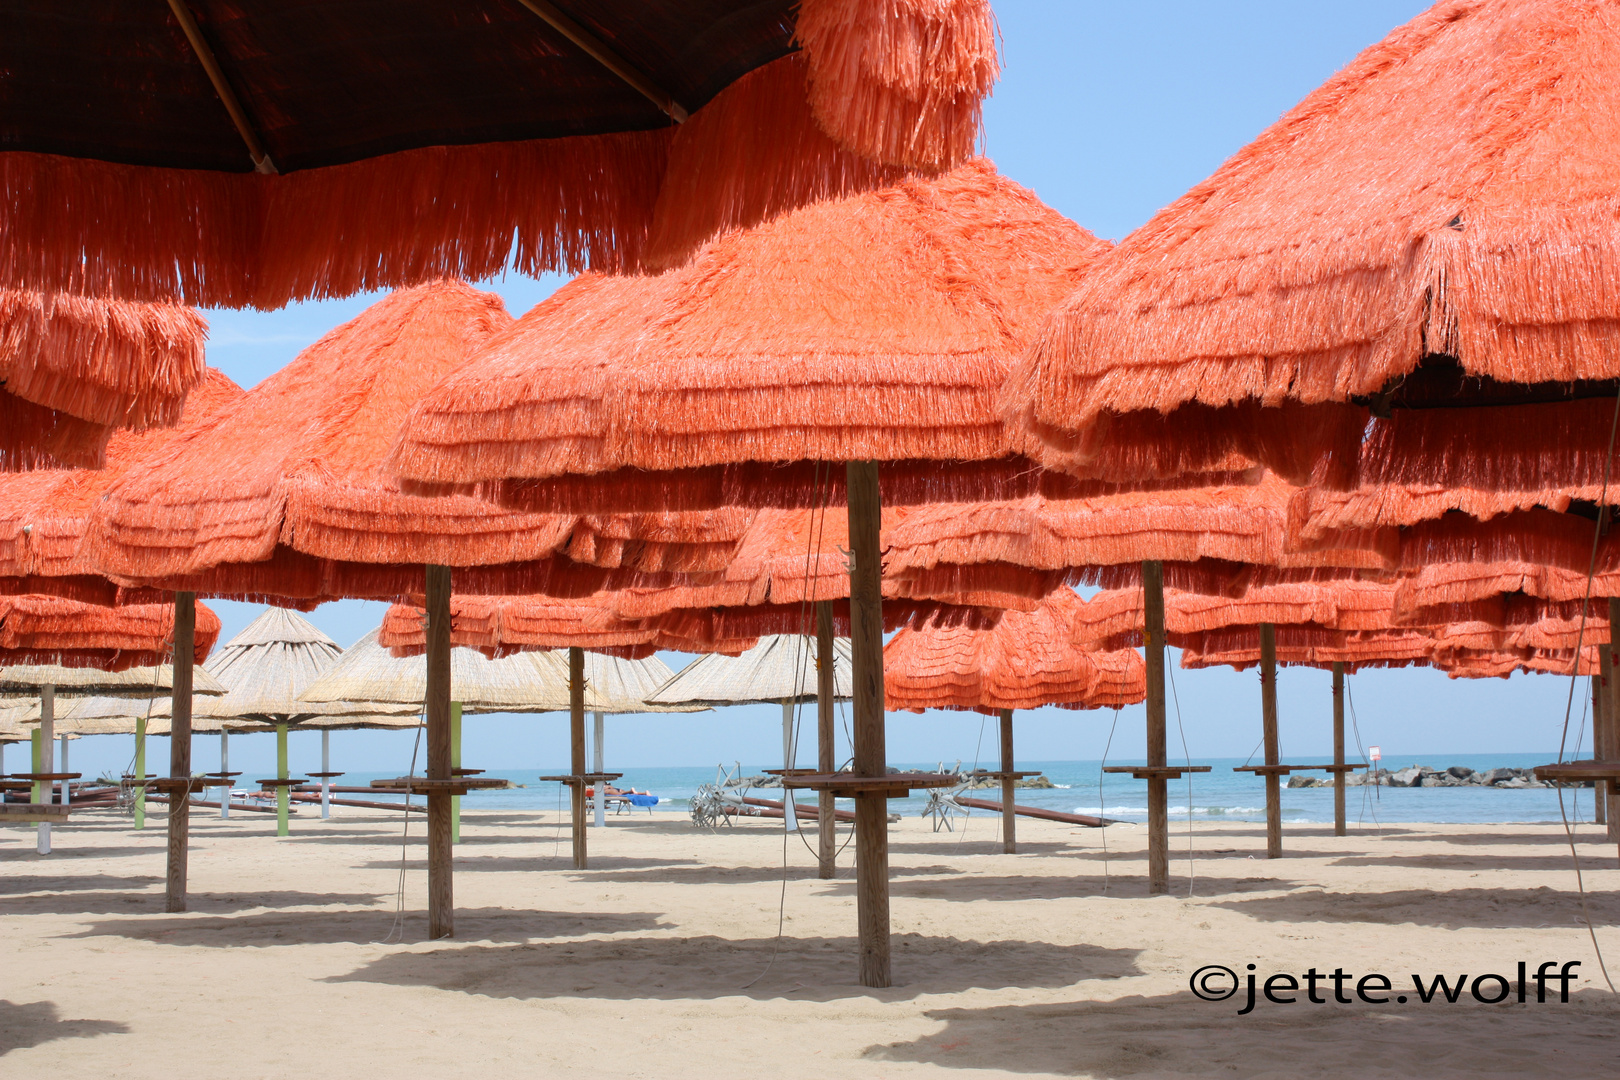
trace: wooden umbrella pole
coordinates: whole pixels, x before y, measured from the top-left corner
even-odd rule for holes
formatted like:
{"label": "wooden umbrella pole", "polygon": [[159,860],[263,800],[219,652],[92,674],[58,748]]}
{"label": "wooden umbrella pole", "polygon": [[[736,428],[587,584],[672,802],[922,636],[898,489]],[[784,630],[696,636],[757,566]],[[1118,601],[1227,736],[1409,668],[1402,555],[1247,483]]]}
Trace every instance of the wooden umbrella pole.
{"label": "wooden umbrella pole", "polygon": [[[443,782],[452,778],[450,714],[451,632],[450,602],[452,587],[450,567],[428,565],[425,572],[426,630],[426,680],[424,710],[427,735],[427,778]],[[427,796],[429,940],[454,937],[453,901],[451,804],[449,794],[432,792]]]}
{"label": "wooden umbrella pole", "polygon": [[582,870],[587,868],[587,818],[583,776],[586,771],[586,757],[584,711],[584,657],[582,648],[570,647],[569,654],[571,772],[576,780],[570,785],[571,798],[573,849],[573,864],[575,869]]}
{"label": "wooden umbrella pole", "polygon": [[[817,676],[818,722],[817,732],[818,770],[824,774],[832,773],[837,767],[835,756],[835,699],[836,695],[835,648],[831,601],[821,601],[816,604],[817,626]],[[836,839],[835,798],[829,790],[818,791],[817,831],[818,835],[818,877],[832,879],[836,872]]]}
{"label": "wooden umbrella pole", "polygon": [[[1149,560],[1141,563],[1144,594],[1144,655],[1146,667],[1146,736],[1147,764],[1151,767],[1167,767],[1167,744],[1165,682],[1163,567],[1161,561]],[[1168,780],[1162,777],[1150,777],[1147,781],[1149,894],[1155,896],[1169,891]]]}
{"label": "wooden umbrella pole", "polygon": [[[37,733],[39,752],[36,773],[55,773],[54,752],[54,685],[42,685],[40,689],[40,723]],[[41,855],[48,855],[51,851],[51,827],[49,821],[42,821],[37,825],[36,852]],[[40,781],[35,783],[35,791],[44,795],[35,794],[35,802],[52,802],[54,783],[45,781],[42,788]],[[68,786],[64,782],[64,793]]]}
{"label": "wooden umbrella pole", "polygon": [[[288,747],[288,724],[284,721],[276,723],[277,780],[285,780],[290,779]],[[278,784],[276,793],[277,813],[277,837],[289,836],[289,792],[287,786]]]}
{"label": "wooden umbrella pole", "polygon": [[1000,757],[1003,835],[1003,851],[1008,854],[1016,854],[1016,819],[1013,772],[1014,768],[1013,743],[1013,709],[1000,709],[999,713],[1000,725]]}
{"label": "wooden umbrella pole", "polygon": [[[1341,766],[1345,765],[1344,698],[1344,662],[1334,662],[1332,668],[1333,738],[1334,765]],[[1334,772],[1335,836],[1347,835],[1346,812],[1346,772],[1341,768]]]}
{"label": "wooden umbrella pole", "polygon": [[[174,648],[172,678],[170,751],[170,777],[185,778],[191,775],[191,737],[195,612],[195,592],[176,592],[174,596]],[[168,840],[165,911],[170,912],[186,911],[188,837],[190,792],[176,791],[171,797],[168,814]]]}
{"label": "wooden umbrella pole", "polygon": [[[1265,761],[1266,766],[1280,765],[1276,688],[1275,625],[1263,622],[1260,626],[1260,652],[1263,734]],[[1281,832],[1280,778],[1278,774],[1268,772],[1265,778],[1266,794],[1267,858],[1277,858],[1282,855]]]}
{"label": "wooden umbrella pole", "polygon": [[[881,500],[878,465],[871,461],[847,464],[847,482],[853,670],[853,764],[856,777],[879,777],[887,774],[885,738],[882,639],[880,525]],[[883,793],[867,792],[856,795],[857,902],[860,954],[860,982],[869,987],[892,986],[888,868],[887,805]]]}
{"label": "wooden umbrella pole", "polygon": [[[1620,758],[1620,679],[1611,677],[1604,680],[1607,692],[1602,722],[1604,737],[1604,751],[1602,757],[1609,760]],[[1610,641],[1602,651],[1608,659],[1611,672],[1620,662],[1620,644],[1616,640],[1620,623],[1620,598],[1608,598],[1608,614],[1610,622]],[[1608,840],[1620,844],[1620,813],[1616,812],[1615,800],[1611,797],[1606,799]],[[1594,790],[1604,789],[1605,785],[1596,784]],[[1612,796],[1612,790],[1605,790],[1605,796]]]}

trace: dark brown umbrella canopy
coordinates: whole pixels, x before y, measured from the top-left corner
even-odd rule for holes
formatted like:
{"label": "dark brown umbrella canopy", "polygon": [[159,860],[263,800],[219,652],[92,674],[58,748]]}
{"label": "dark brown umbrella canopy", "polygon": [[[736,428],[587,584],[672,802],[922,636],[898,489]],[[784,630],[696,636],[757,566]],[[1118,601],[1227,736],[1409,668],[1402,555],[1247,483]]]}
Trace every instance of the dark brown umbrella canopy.
{"label": "dark brown umbrella canopy", "polygon": [[482,278],[514,262],[525,271],[637,266],[655,230],[667,256],[705,229],[748,223],[811,198],[895,179],[896,170],[946,168],[970,154],[997,64],[988,0],[368,0],[291,3],[264,0],[97,0],[91,3],[0,2],[0,238],[0,281],[142,299],[183,297],[203,304],[268,306],[455,275]]}

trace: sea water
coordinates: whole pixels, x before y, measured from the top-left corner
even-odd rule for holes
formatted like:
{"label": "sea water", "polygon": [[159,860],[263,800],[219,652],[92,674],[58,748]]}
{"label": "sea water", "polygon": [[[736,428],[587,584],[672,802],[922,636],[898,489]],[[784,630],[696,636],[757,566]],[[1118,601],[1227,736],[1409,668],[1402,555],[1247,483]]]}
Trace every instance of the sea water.
{"label": "sea water", "polygon": [[[1362,786],[1347,789],[1347,815],[1351,823],[1422,822],[1463,824],[1561,821],[1557,789],[1503,789],[1486,787],[1406,788]],[[1040,770],[1056,787],[1017,789],[1018,805],[1101,816],[1128,822],[1146,821],[1146,783],[1126,775],[1101,773],[1101,761],[1018,761],[1019,770]],[[1232,771],[1243,759],[1196,760],[1212,770],[1169,782],[1171,820],[1263,822],[1265,782],[1252,774]],[[467,811],[568,811],[568,795],[560,783],[539,781],[538,776],[567,773],[566,766],[519,770],[492,770],[484,776],[504,778],[521,787],[470,793],[461,804]],[[718,782],[722,766],[707,767],[625,768],[617,786],[651,792],[661,800],[651,815],[667,820],[669,814],[688,815],[689,801],[700,785]],[[1439,770],[1456,765],[1482,772],[1499,767],[1525,768],[1550,762],[1546,755],[1502,754],[1454,754],[1386,758],[1379,764],[1392,772],[1409,765],[1427,765]],[[1332,788],[1283,788],[1282,815],[1287,822],[1316,823],[1333,821]],[[1563,804],[1572,821],[1590,819],[1592,806],[1590,789],[1563,789]],[[891,812],[915,817],[927,804],[927,792],[910,798],[890,801]],[[351,773],[337,782],[355,787],[395,773]],[[893,762],[893,767],[934,772],[940,762]],[[763,788],[748,793],[765,799],[781,799],[780,788]],[[741,776],[758,775],[771,765],[740,764]],[[973,797],[999,801],[999,788],[967,792]],[[1331,758],[1295,757],[1289,764],[1326,764]],[[1117,759],[1107,765],[1143,765],[1141,760]],[[800,801],[813,802],[813,793],[800,792]],[[1327,778],[1329,774],[1309,771],[1302,775]],[[739,763],[729,762],[724,766],[735,773]],[[648,816],[647,808],[625,812]]]}

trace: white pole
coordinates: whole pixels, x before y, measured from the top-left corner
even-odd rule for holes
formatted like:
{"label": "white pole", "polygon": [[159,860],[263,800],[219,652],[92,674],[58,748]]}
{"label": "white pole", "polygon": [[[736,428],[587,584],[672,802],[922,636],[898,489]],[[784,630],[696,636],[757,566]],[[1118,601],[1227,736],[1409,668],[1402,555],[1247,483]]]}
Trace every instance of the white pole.
{"label": "white pole", "polygon": [[[792,769],[794,765],[793,728],[793,712],[794,704],[792,698],[784,698],[782,703],[783,711],[783,769]],[[784,774],[783,794],[785,828],[789,831],[798,831],[798,825],[793,791],[786,784],[787,778]]]}
{"label": "white pole", "polygon": [[[320,777],[321,785],[321,818],[326,819],[330,817],[330,799],[332,778],[328,776]],[[330,750],[329,741],[330,731],[323,728],[321,732],[322,740],[322,757],[321,772],[330,773]]]}
{"label": "white pole", "polygon": [[[220,818],[228,821],[232,788],[231,779],[228,775],[220,777],[224,785],[221,795]],[[220,745],[221,755],[221,774],[229,773],[228,754],[228,731],[222,724]]]}
{"label": "white pole", "polygon": [[[55,773],[54,763],[54,685],[41,686],[41,721],[40,728],[41,760],[41,773]],[[39,855],[51,854],[51,826],[48,820],[38,823],[36,850]],[[54,783],[46,782],[41,786],[47,806],[52,800]]]}
{"label": "white pole", "polygon": [[[604,773],[604,714],[598,710],[594,715],[594,732],[593,771],[599,774]],[[593,800],[594,818],[595,825],[600,827],[605,826],[605,781],[599,780],[595,783]]]}

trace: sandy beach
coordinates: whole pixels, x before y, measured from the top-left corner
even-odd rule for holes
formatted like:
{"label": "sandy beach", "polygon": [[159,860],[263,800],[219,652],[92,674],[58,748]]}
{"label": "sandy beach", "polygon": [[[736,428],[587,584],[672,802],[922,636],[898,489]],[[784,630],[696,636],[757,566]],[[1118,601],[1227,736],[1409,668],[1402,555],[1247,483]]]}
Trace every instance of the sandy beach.
{"label": "sandy beach", "polygon": [[[592,869],[574,872],[556,814],[468,813],[456,857],[456,940],[426,943],[423,826],[414,822],[405,851],[404,920],[394,916],[402,849],[397,814],[349,810],[325,823],[306,812],[279,841],[271,815],[193,816],[190,912],[163,914],[163,820],[138,833],[109,811],[77,814],[48,858],[35,855],[31,828],[0,831],[1,1052],[9,1075],[171,1077],[180,1072],[250,1078],[291,1074],[487,1076],[519,1069],[523,1075],[885,1077],[959,1074],[1097,1076],[1585,1076],[1613,1070],[1620,1013],[1595,964],[1561,826],[1396,826],[1335,838],[1327,826],[1288,826],[1285,860],[1264,860],[1264,825],[1195,824],[1190,897],[1185,824],[1174,826],[1173,896],[1147,898],[1143,828],[1092,830],[1023,819],[1019,855],[1003,855],[988,814],[953,836],[912,817],[892,828],[894,989],[857,986],[852,869],[821,882],[806,844],[784,834],[761,821],[706,834],[674,814],[617,819],[591,833]],[[1189,992],[1189,974],[1210,963],[1259,973],[1387,973],[1404,1003],[1337,1002],[1330,983],[1291,1004],[1201,1000]],[[1590,824],[1579,830],[1589,909],[1620,976],[1620,876],[1613,849]],[[1411,975],[1499,973],[1516,982],[1519,961],[1529,964],[1527,1002],[1418,1001]],[[1553,979],[1539,1005],[1533,975],[1541,962],[1581,960],[1565,1004]]]}

